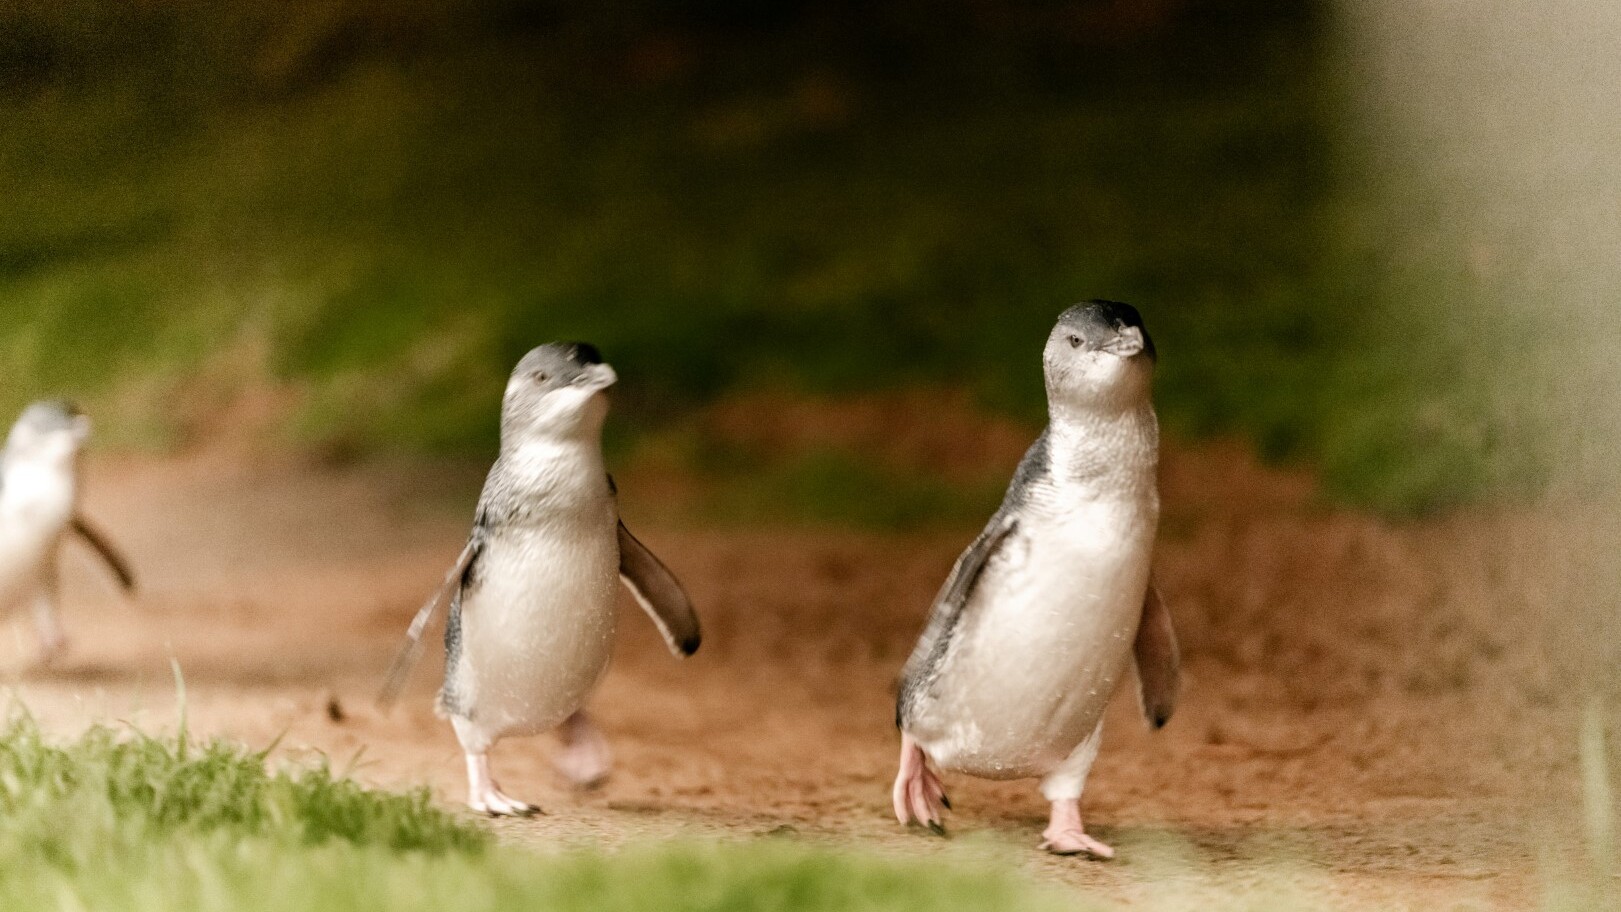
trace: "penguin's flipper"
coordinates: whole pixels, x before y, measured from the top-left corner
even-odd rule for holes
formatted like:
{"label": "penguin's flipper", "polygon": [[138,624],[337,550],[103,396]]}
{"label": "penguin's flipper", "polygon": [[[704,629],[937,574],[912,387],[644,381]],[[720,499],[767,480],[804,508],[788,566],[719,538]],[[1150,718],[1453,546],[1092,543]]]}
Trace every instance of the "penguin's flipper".
{"label": "penguin's flipper", "polygon": [[984,569],[1018,527],[1018,515],[1031,487],[1051,475],[1051,443],[1048,429],[1043,431],[1021,459],[1002,504],[979,535],[959,557],[934,601],[927,624],[903,670],[897,702],[897,725],[904,730],[904,715],[909,693],[917,682],[928,676],[932,668],[943,656],[962,613],[969,601]]}
{"label": "penguin's flipper", "polygon": [[1140,624],[1132,647],[1139,680],[1141,705],[1146,720],[1152,729],[1162,728],[1170,718],[1175,707],[1180,683],[1180,662],[1179,649],[1171,617],[1156,587],[1151,582],[1145,596]]}
{"label": "penguin's flipper", "polygon": [[407,631],[404,643],[390,666],[377,702],[379,706],[386,709],[397,699],[410,672],[420,657],[423,648],[422,637],[433,616],[443,604],[447,604],[466,581],[473,568],[480,550],[482,538],[476,534],[471,537],[440,585],[416,614]]}
{"label": "penguin's flipper", "polygon": [[1005,509],[993,516],[988,525],[958,558],[935,600],[925,628],[902,672],[897,703],[897,726],[904,728],[904,706],[908,692],[915,682],[925,677],[928,670],[942,655],[985,567],[1018,526],[1017,520]]}
{"label": "penguin's flipper", "polygon": [[127,592],[133,592],[136,584],[132,569],[125,559],[111,543],[109,539],[86,520],[82,514],[75,513],[70,519],[70,529],[86,542],[100,556],[117,578],[122,588]]}
{"label": "penguin's flipper", "polygon": [[671,572],[620,521],[617,530],[620,553],[620,575],[622,580],[659,629],[672,652],[678,657],[688,656],[697,650],[701,641],[699,622],[689,598]]}

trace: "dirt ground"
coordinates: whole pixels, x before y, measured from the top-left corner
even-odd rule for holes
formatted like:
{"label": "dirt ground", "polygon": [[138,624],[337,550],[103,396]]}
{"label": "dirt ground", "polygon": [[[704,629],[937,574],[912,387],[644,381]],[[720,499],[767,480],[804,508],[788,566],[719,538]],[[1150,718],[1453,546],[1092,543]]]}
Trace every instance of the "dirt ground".
{"label": "dirt ground", "polygon": [[[541,847],[680,836],[736,839],[775,834],[904,854],[988,853],[1083,891],[1135,904],[1247,894],[1285,872],[1301,894],[1340,909],[1524,908],[1537,893],[1534,844],[1563,783],[1573,779],[1574,718],[1525,619],[1551,609],[1546,563],[1524,560],[1559,532],[1550,519],[1527,514],[1468,515],[1404,525],[1316,507],[1308,480],[1257,468],[1237,451],[1218,447],[1168,457],[1158,575],[1183,637],[1186,677],[1181,710],[1164,733],[1147,734],[1127,693],[1117,699],[1084,804],[1091,829],[1122,852],[1115,863],[1047,858],[1034,850],[1046,808],[1032,783],[990,783],[948,776],[956,810],[947,841],[898,828],[887,807],[898,739],[891,723],[893,684],[938,585],[973,528],[905,536],[779,529],[702,529],[661,522],[636,529],[688,584],[707,629],[702,651],[678,663],[627,598],[615,666],[593,705],[616,750],[617,771],[602,790],[573,794],[550,768],[547,738],[503,743],[494,759],[508,791],[540,802],[547,816],[496,825],[510,839]],[[174,724],[173,659],[183,671],[192,731],[325,754],[371,783],[430,786],[450,806],[462,798],[462,765],[452,733],[430,710],[440,657],[428,654],[401,704],[385,714],[371,702],[405,624],[459,549],[480,479],[473,469],[333,469],[198,457],[175,461],[98,461],[89,465],[88,511],[125,546],[144,580],[140,597],[125,604],[81,549],[68,553],[66,615],[72,651],[53,669],[28,669],[33,637],[25,616],[13,619],[3,658],[18,695],[51,728],[65,733],[92,721],[127,720],[154,730]],[[636,501],[659,485],[620,478],[627,518],[658,513]]]}

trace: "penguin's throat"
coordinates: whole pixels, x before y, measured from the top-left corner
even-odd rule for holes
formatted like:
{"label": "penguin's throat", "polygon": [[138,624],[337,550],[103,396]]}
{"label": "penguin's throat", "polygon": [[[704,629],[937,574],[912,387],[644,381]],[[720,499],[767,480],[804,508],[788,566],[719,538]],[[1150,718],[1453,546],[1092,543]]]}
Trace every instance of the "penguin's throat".
{"label": "penguin's throat", "polygon": [[549,488],[560,479],[584,477],[592,481],[591,487],[601,487],[597,483],[606,471],[602,454],[600,440],[591,438],[557,437],[532,437],[506,449],[501,458],[503,470],[524,488]]}
{"label": "penguin's throat", "polygon": [[1093,496],[1110,495],[1136,497],[1152,495],[1156,489],[1159,436],[1157,420],[1151,406],[1114,412],[1087,412],[1053,413],[1050,426],[1050,475],[1052,483],[1060,487],[1080,487]]}

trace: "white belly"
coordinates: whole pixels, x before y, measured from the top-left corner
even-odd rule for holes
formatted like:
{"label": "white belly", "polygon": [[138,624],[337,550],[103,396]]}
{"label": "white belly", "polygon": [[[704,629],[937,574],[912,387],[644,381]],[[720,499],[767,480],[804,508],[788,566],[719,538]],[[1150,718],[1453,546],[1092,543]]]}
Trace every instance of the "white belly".
{"label": "white belly", "polygon": [[479,583],[462,604],[460,657],[453,672],[457,702],[484,731],[502,734],[527,734],[552,729],[583,705],[609,666],[616,618],[615,590],[619,561],[615,522],[610,504],[606,521],[590,523],[592,534],[561,534],[548,527],[505,531],[489,544],[477,570]]}
{"label": "white belly", "polygon": [[10,611],[35,594],[41,582],[44,562],[54,559],[57,544],[72,516],[76,491],[74,475],[55,467],[14,464],[7,467],[3,484],[0,488],[0,612]]}
{"label": "white belly", "polygon": [[988,778],[1020,778],[1044,775],[1065,758],[1094,729],[1125,671],[1148,583],[1155,516],[1132,503],[1086,503],[1060,520],[1019,529],[986,567],[940,661],[928,694],[908,721],[908,730],[941,766]]}

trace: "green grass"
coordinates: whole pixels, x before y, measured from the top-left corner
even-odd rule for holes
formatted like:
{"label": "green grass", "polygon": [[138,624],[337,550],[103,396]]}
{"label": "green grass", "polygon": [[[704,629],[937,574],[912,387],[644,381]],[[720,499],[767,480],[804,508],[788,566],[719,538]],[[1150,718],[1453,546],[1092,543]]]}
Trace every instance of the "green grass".
{"label": "green grass", "polygon": [[971,866],[891,861],[774,840],[750,845],[649,845],[611,854],[579,849],[541,856],[498,845],[485,829],[433,806],[425,789],[402,795],[364,789],[321,764],[267,770],[267,756],[219,740],[201,745],[98,726],[71,742],[54,745],[26,715],[14,715],[0,737],[0,908],[138,912],[410,910],[784,910],[972,910],[1072,908],[1016,878]]}
{"label": "green grass", "polygon": [[[541,854],[502,844],[475,821],[437,808],[425,789],[402,794],[363,788],[320,761],[276,761],[228,741],[195,742],[97,726],[69,741],[49,740],[27,714],[14,710],[0,735],[0,908],[124,912],[348,912],[352,910],[669,910],[673,912],[982,910],[1115,909],[1106,897],[1041,888],[1010,872],[1014,861],[999,845],[968,837],[943,859],[906,860],[775,837],[747,842],[642,844],[611,852],[576,845]],[[1230,847],[1219,861],[1174,831],[1142,830],[1122,833],[1119,889],[1131,895],[1133,908],[1164,909],[1302,910],[1323,908],[1333,889],[1327,868],[1290,848],[1287,829],[1237,849],[1247,863],[1233,866]],[[1615,906],[1614,808],[1605,733],[1598,710],[1590,708],[1580,740],[1586,827],[1542,839],[1540,908],[1553,912]]]}
{"label": "green grass", "polygon": [[[265,754],[222,741],[197,744],[97,726],[70,742],[49,741],[26,715],[14,714],[0,736],[0,908],[97,912],[349,912],[355,910],[669,910],[673,912],[986,910],[1113,909],[1112,899],[1039,887],[1010,872],[1015,860],[999,846],[968,838],[944,859],[918,862],[776,838],[747,842],[639,844],[615,852],[577,846],[540,854],[500,844],[483,826],[434,806],[423,789],[403,795],[363,788],[320,763],[268,762]],[[1142,909],[1299,910],[1324,909],[1333,887],[1326,868],[1287,848],[1288,832],[1237,850],[1248,862],[1235,867],[1229,854],[1217,860],[1174,831],[1142,830],[1120,834],[1125,878],[1118,885]],[[1586,853],[1543,853],[1541,908],[1551,911],[1613,907],[1615,900],[1608,787],[1602,738],[1590,724],[1582,744],[1589,818],[1584,838],[1547,840],[1545,846],[1586,845]]]}
{"label": "green grass", "polygon": [[[1239,5],[1173,22],[1144,40],[1054,39],[1033,5],[989,32],[971,24],[972,4],[870,12],[837,41],[794,18],[761,14],[740,34],[716,24],[745,11],[726,7],[670,22],[632,3],[547,15],[499,2],[249,10],[183,0],[147,5],[75,1],[0,8],[0,185],[8,188],[0,244],[0,359],[12,381],[0,393],[0,411],[59,390],[89,400],[110,443],[169,446],[208,432],[214,412],[237,394],[269,385],[292,391],[293,413],[277,426],[285,444],[344,453],[489,453],[504,372],[532,344],[554,338],[590,338],[621,368],[624,425],[660,430],[727,392],[776,386],[839,395],[903,386],[968,387],[985,405],[1038,424],[1043,404],[1037,353],[1054,314],[1077,299],[1112,296],[1141,304],[1164,352],[1158,399],[1169,429],[1183,436],[1245,434],[1270,458],[1316,463],[1335,498],[1403,513],[1542,487],[1559,452],[1538,437],[1542,387],[1528,383],[1521,335],[1469,323],[1478,302],[1513,301],[1524,285],[1482,283],[1469,269],[1472,238],[1437,230],[1398,190],[1369,197],[1338,110],[1347,102],[1326,56],[1328,19],[1315,3]],[[784,489],[776,500],[810,503],[812,517],[846,510]],[[903,516],[958,508],[924,496]],[[791,489],[806,469],[774,469]]]}

